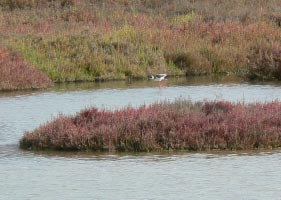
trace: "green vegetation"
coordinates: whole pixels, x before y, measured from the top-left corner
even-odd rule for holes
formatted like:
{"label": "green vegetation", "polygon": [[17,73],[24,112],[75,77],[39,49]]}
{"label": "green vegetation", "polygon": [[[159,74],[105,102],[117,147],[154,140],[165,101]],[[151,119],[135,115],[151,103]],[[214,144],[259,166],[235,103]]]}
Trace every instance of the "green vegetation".
{"label": "green vegetation", "polygon": [[126,25],[120,29],[106,35],[95,34],[91,35],[81,34],[69,35],[65,36],[63,35],[47,37],[26,37],[18,40],[14,43],[11,42],[16,50],[21,52],[23,56],[33,64],[40,67],[43,71],[47,73],[52,80],[59,81],[96,80],[96,78],[101,79],[124,79],[128,76],[132,76],[136,78],[141,77],[145,77],[149,74],[155,73],[166,70],[162,51],[155,48],[131,27]]}
{"label": "green vegetation", "polygon": [[84,0],[5,0],[0,2],[0,46],[19,53],[25,61],[37,67],[55,82],[74,81],[89,81],[106,79],[146,78],[150,74],[166,72],[170,75],[235,74],[253,79],[281,79],[279,70],[281,61],[277,51],[281,46],[281,31],[280,27],[281,17],[281,4],[279,0],[241,0],[225,1],[215,0],[211,1],[201,0],[141,0],[137,1],[119,0]]}

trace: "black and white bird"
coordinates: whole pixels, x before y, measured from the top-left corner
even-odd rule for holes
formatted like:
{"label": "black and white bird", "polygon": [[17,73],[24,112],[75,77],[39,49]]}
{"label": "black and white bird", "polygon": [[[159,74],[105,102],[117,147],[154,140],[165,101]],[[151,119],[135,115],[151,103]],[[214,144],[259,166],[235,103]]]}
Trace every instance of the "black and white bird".
{"label": "black and white bird", "polygon": [[149,80],[158,81],[162,81],[166,79],[167,75],[168,74],[157,74],[155,75],[151,75],[149,78]]}

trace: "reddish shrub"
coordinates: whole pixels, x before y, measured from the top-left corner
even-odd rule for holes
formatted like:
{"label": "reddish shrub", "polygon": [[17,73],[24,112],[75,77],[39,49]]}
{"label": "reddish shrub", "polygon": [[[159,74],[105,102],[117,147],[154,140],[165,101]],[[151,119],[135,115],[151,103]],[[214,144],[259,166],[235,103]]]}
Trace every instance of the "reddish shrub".
{"label": "reddish shrub", "polygon": [[37,69],[25,63],[17,54],[11,53],[2,49],[0,49],[0,90],[26,89],[43,88],[50,87],[52,84],[51,80],[44,74]]}
{"label": "reddish shrub", "polygon": [[177,150],[199,150],[222,149],[228,149],[232,150],[266,148],[276,148],[281,146],[281,102],[274,102],[263,104],[250,104],[246,105],[220,101],[220,102],[193,103],[181,100],[174,103],[160,103],[147,106],[142,106],[138,108],[129,108],[113,111],[98,110],[95,108],[85,110],[79,113],[75,116],[61,116],[49,123],[43,125],[31,132],[26,132],[20,142],[20,147],[24,149],[39,150],[49,149],[56,150],[82,150],[105,151],[154,151]]}

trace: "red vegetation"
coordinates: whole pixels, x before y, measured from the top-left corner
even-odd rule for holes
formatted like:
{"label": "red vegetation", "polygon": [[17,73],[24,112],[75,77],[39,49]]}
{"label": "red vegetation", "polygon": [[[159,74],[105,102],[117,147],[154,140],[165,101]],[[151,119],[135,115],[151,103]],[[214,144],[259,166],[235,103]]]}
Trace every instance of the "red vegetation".
{"label": "red vegetation", "polygon": [[196,103],[181,100],[174,103],[159,103],[148,106],[142,106],[138,108],[126,108],[121,110],[111,111],[100,110],[93,108],[82,111],[75,116],[60,116],[51,122],[41,126],[32,132],[26,132],[20,142],[20,147],[24,149],[37,150],[43,150],[47,149],[56,150],[81,150],[104,151],[151,151],[184,150],[190,151],[197,150],[226,149],[233,150],[248,149],[273,148],[277,148],[281,146],[281,103],[279,102],[249,104],[233,103],[220,101],[216,102]]}
{"label": "red vegetation", "polygon": [[0,49],[0,90],[7,90],[24,89],[45,88],[51,86],[52,84],[51,80],[44,74],[37,69],[25,63],[22,58],[20,58],[17,54],[11,53],[2,49]]}

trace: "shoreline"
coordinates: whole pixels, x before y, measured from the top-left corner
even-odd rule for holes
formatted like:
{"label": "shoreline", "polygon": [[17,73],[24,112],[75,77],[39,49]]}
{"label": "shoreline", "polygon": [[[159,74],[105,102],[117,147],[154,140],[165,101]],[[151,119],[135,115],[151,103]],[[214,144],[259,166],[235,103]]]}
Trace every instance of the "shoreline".
{"label": "shoreline", "polygon": [[[139,77],[135,78],[126,78],[122,79],[118,78],[107,79],[101,78],[97,78],[93,80],[81,80],[69,81],[57,82],[53,82],[52,86],[40,88],[41,87],[35,88],[29,88],[1,89],[0,87],[0,92],[8,92],[27,91],[31,91],[46,90],[51,89],[56,87],[56,85],[60,85],[69,84],[69,85],[74,84],[78,84],[97,83],[124,82],[124,81],[128,82],[143,81],[148,81],[153,82],[153,81],[148,79],[148,77]],[[219,74],[199,75],[188,75],[180,74],[178,75],[167,75],[168,79],[170,78],[174,79],[175,78],[189,78],[194,79],[199,78],[212,78],[216,77],[220,78],[231,77],[243,80],[247,80],[239,75],[232,74],[234,75],[224,74]]]}
{"label": "shoreline", "polygon": [[271,149],[269,148],[260,149],[238,150],[219,150],[221,149],[214,150],[191,151],[179,150],[162,151],[140,152],[133,152],[135,151],[122,152],[114,151],[116,152],[98,151],[90,151],[92,150],[84,151],[75,151],[53,150],[37,150],[23,149],[18,145],[16,145],[18,149],[24,152],[31,152],[35,154],[49,156],[60,156],[65,157],[78,156],[76,155],[88,157],[89,156],[96,156],[100,157],[107,156],[121,156],[119,157],[128,156],[171,156],[201,154],[217,156],[231,155],[240,156],[248,155],[265,154],[272,154],[281,152],[281,147]]}

